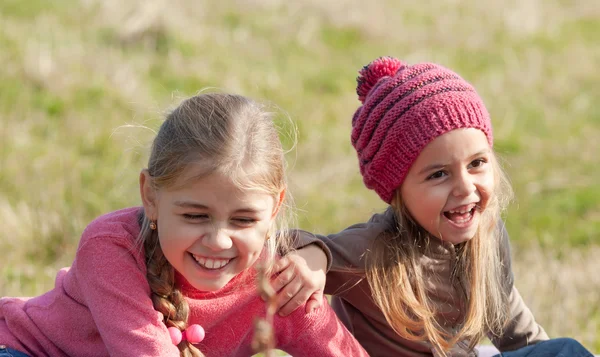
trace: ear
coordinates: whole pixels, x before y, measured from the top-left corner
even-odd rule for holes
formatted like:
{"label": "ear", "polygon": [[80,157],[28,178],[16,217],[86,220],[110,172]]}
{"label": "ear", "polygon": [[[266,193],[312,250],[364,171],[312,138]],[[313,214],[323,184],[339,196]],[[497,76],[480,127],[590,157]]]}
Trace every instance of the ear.
{"label": "ear", "polygon": [[158,215],[156,190],[154,188],[152,184],[152,178],[149,173],[147,169],[143,169],[140,173],[139,180],[140,191],[141,199],[143,204],[146,217],[152,220],[156,220]]}
{"label": "ear", "polygon": [[280,193],[276,196],[277,200],[275,203],[274,209],[272,215],[271,219],[275,218],[278,213],[285,198],[286,192],[286,187],[285,187],[279,192]]}

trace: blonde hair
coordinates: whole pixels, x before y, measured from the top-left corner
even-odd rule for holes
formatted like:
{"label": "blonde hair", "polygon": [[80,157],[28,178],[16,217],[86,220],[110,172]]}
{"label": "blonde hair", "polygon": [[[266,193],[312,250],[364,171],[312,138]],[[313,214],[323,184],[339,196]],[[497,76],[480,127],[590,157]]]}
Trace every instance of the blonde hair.
{"label": "blonde hair", "polygon": [[[201,169],[201,173],[194,178],[204,177],[214,173],[219,173],[231,178],[242,189],[260,190],[278,198],[279,193],[286,187],[285,164],[284,153],[272,113],[263,105],[243,96],[221,93],[206,93],[186,99],[168,115],[154,139],[148,164],[148,171],[153,188],[157,189],[184,184],[179,179],[184,170],[192,165]],[[188,325],[189,307],[182,293],[175,285],[175,271],[164,255],[159,243],[157,231],[150,228],[150,221],[142,212],[140,216],[141,230],[137,241],[145,251],[147,270],[147,279],[151,289],[154,308],[163,314],[165,326],[184,330]],[[282,202],[277,223],[269,231],[266,242],[267,263],[271,265],[275,254],[289,249],[289,235],[279,233],[276,239],[269,239],[276,229],[282,232],[286,216],[284,212],[288,205]],[[178,346],[182,356],[204,356],[199,350],[187,341],[182,341]]]}
{"label": "blonde hair", "polygon": [[410,341],[428,341],[439,354],[444,355],[459,341],[467,340],[472,349],[487,331],[500,336],[508,317],[508,294],[503,279],[500,245],[502,233],[498,226],[500,214],[506,207],[512,196],[512,189],[494,154],[491,160],[494,170],[495,188],[488,205],[483,213],[477,234],[470,240],[456,246],[458,260],[452,275],[452,279],[459,278],[465,285],[465,297],[468,301],[464,318],[456,332],[444,329],[438,318],[436,308],[428,296],[426,281],[418,259],[430,249],[428,241],[434,238],[412,218],[403,202],[397,188],[392,205],[396,220],[396,231],[385,233],[377,237],[366,257],[367,277],[375,303],[379,306],[388,322],[397,334]]}

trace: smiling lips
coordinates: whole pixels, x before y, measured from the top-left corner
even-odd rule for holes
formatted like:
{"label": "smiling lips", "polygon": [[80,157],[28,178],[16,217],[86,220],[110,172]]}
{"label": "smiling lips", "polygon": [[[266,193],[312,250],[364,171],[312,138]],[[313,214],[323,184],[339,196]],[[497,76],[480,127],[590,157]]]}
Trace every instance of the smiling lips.
{"label": "smiling lips", "polygon": [[228,264],[232,259],[233,258],[210,258],[194,255],[192,253],[192,256],[197,263],[202,267],[206,269],[213,270],[221,269],[222,268]]}
{"label": "smiling lips", "polygon": [[443,212],[444,216],[450,221],[456,225],[461,226],[469,223],[472,219],[475,212],[476,207],[476,203],[471,203],[471,204],[460,206],[452,210],[447,211]]}

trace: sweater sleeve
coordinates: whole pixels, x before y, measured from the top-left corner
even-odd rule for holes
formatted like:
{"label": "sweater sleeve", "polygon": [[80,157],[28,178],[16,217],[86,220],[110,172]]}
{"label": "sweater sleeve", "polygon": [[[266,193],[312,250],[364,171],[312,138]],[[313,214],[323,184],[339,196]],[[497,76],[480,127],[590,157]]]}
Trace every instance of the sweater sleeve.
{"label": "sweater sleeve", "polygon": [[504,269],[505,283],[505,287],[509,295],[509,321],[503,332],[503,336],[495,336],[488,332],[488,336],[497,349],[503,352],[513,350],[548,339],[547,335],[543,328],[536,322],[532,313],[526,305],[518,291],[514,285],[514,278],[511,263],[512,259],[511,254],[509,236],[502,221],[501,224],[502,231],[501,246],[501,261]]}
{"label": "sweater sleeve", "polygon": [[78,250],[74,264],[77,281],[81,291],[83,302],[88,308],[110,356],[180,356],[178,349],[171,343],[168,331],[162,320],[162,314],[154,309],[150,296],[150,289],[145,276],[145,265],[136,258],[131,240],[123,237],[95,236],[84,240]]}
{"label": "sweater sleeve", "polygon": [[340,356],[359,357],[368,357],[367,353],[361,345],[339,320],[330,306],[325,299],[323,306],[308,314],[304,313],[303,309],[299,309],[291,315],[285,318],[280,318],[277,328],[281,337],[278,348],[286,352],[295,357],[309,356],[336,357]]}

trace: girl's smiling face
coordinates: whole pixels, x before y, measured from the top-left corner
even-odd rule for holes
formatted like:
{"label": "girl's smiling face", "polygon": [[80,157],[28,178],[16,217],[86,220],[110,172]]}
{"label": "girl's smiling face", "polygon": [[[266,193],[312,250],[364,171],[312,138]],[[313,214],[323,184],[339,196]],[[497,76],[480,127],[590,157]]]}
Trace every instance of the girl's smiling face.
{"label": "girl's smiling face", "polygon": [[456,244],[469,240],[475,236],[482,213],[485,209],[494,189],[493,154],[483,131],[472,128],[454,130],[437,137],[424,148],[410,169],[400,189],[403,202],[411,216],[425,229],[431,234],[443,240]]}
{"label": "girl's smiling face", "polygon": [[213,174],[194,179],[195,170],[189,169],[184,172],[180,181],[190,183],[175,188],[154,190],[150,184],[150,178],[145,170],[140,177],[141,190],[147,216],[156,221],[160,245],[167,260],[194,288],[203,291],[215,291],[221,289],[234,277],[252,266],[261,254],[266,238],[284,194],[283,190],[277,198],[260,191],[240,189],[226,176],[219,174]]}

